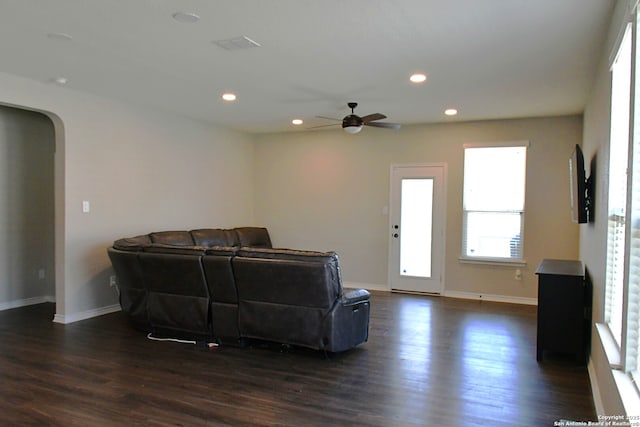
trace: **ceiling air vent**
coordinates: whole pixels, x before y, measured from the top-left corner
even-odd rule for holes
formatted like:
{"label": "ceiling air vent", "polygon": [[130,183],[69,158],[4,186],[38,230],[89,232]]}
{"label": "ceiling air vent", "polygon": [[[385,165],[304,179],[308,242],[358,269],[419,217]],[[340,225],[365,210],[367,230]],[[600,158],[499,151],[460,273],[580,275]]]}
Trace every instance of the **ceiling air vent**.
{"label": "ceiling air vent", "polygon": [[261,47],[261,45],[248,37],[244,36],[234,38],[214,41],[213,43],[226,50],[232,51],[252,48]]}

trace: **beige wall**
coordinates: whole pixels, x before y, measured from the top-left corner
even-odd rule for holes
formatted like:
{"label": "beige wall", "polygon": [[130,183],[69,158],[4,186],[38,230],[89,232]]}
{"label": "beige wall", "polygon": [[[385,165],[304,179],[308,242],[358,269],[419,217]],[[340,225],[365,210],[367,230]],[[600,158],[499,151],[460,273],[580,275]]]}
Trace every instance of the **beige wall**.
{"label": "beige wall", "polygon": [[[108,276],[113,274],[106,252],[107,247],[115,238],[162,229],[180,229],[212,226],[228,227],[253,223],[253,144],[249,136],[213,127],[207,124],[165,113],[137,107],[55,86],[0,73],[1,103],[46,112],[54,121],[56,136],[55,173],[56,221],[56,321],[67,322],[98,314],[101,309],[117,304],[116,291],[108,287]],[[83,199],[91,202],[91,213],[85,214],[81,209]]]}
{"label": "beige wall", "polygon": [[52,300],[54,296],[54,202],[53,196],[54,130],[51,120],[42,114],[0,106],[0,308],[10,308],[15,306]]}
{"label": "beige wall", "polygon": [[[255,193],[256,221],[270,227],[275,245],[323,250],[336,250],[340,256],[344,280],[349,284],[376,289],[388,289],[387,278],[389,224],[383,208],[389,204],[389,173],[391,164],[412,163],[448,163],[447,183],[445,292],[471,297],[496,296],[514,300],[537,298],[536,265],[544,258],[576,259],[578,255],[578,225],[570,222],[568,160],[575,144],[582,142],[582,120],[580,116],[563,117],[407,126],[398,131],[367,128],[357,135],[349,135],[341,131],[306,132],[264,135],[257,137],[255,149],[256,162]],[[474,142],[517,141],[528,140],[531,144],[528,152],[525,233],[525,256],[527,261],[522,281],[515,281],[515,268],[462,264],[458,261],[461,240],[463,144]]]}

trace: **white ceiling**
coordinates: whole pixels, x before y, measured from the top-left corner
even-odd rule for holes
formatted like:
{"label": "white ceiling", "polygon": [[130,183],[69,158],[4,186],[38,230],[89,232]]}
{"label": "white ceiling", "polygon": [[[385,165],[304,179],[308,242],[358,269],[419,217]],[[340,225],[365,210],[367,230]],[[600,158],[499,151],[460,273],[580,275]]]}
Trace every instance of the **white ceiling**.
{"label": "white ceiling", "polygon": [[[65,89],[84,91],[165,110],[247,132],[301,130],[291,125],[291,118],[304,118],[306,127],[332,123],[316,115],[342,118],[348,112],[347,101],[360,102],[356,113],[362,115],[378,112],[388,115],[387,121],[404,124],[569,114],[583,112],[615,0],[181,0],[0,0],[0,71],[54,84],[52,78],[66,77]],[[226,51],[212,41],[246,36],[262,45],[258,48]],[[176,12],[196,13],[201,19],[191,24],[178,22],[171,16]],[[408,77],[418,70],[429,75],[426,84],[409,84]],[[239,96],[235,103],[223,102],[219,97],[228,90]],[[454,119],[446,117],[442,111],[453,106],[461,113]],[[50,35],[57,33],[68,34],[71,41]],[[366,132],[393,132],[370,128]]]}

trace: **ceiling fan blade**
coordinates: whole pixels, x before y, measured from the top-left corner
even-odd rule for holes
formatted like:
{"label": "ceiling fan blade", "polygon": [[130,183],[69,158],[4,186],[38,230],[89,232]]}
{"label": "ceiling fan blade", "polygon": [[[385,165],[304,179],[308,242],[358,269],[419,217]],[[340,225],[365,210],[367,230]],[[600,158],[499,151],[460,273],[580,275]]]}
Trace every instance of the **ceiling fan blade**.
{"label": "ceiling fan blade", "polygon": [[322,128],[326,127],[339,126],[340,124],[341,123],[336,123],[334,124],[318,125],[316,126],[306,127],[306,129],[311,129]]}
{"label": "ceiling fan blade", "polygon": [[368,126],[383,128],[392,129],[398,129],[402,126],[401,125],[396,123],[380,122],[374,122],[366,123],[367,122],[363,123]]}
{"label": "ceiling fan blade", "polygon": [[314,117],[319,118],[330,120],[338,121],[342,121],[342,119],[335,118],[326,116],[322,116],[318,115]]}
{"label": "ceiling fan blade", "polygon": [[386,118],[388,117],[380,113],[373,113],[375,114],[370,114],[362,117],[364,124],[367,124],[372,121],[381,120]]}

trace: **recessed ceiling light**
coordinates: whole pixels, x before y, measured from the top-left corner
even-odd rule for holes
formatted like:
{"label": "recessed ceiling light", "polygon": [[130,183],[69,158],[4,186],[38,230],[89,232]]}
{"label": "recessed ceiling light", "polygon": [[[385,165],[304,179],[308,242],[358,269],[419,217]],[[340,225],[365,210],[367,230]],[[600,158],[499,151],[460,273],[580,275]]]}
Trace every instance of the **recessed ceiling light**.
{"label": "recessed ceiling light", "polygon": [[222,95],[222,99],[226,101],[234,101],[238,98],[237,97],[235,94],[231,93],[225,93]]}
{"label": "recessed ceiling light", "polygon": [[188,12],[177,12],[172,15],[172,16],[177,22],[184,23],[193,23],[198,22],[200,18],[197,14]]}
{"label": "recessed ceiling light", "polygon": [[68,79],[64,77],[59,77],[55,78],[52,78],[51,81],[59,85],[65,85],[68,83]]}
{"label": "recessed ceiling light", "polygon": [[298,126],[303,124],[303,120],[301,119],[293,119],[291,123],[294,125]]}
{"label": "recessed ceiling light", "polygon": [[449,108],[444,111],[444,113],[445,115],[450,116],[454,116],[458,114],[458,110],[454,108]]}
{"label": "recessed ceiling light", "polygon": [[413,83],[422,83],[426,81],[427,80],[427,76],[425,74],[421,73],[416,73],[412,75],[411,75],[409,80]]}

